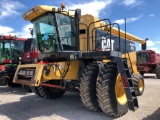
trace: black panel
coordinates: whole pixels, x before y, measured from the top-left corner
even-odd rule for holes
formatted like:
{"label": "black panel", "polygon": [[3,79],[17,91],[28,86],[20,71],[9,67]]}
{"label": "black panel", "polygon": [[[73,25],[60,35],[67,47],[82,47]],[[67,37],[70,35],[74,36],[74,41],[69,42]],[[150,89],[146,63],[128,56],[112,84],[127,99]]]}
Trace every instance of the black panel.
{"label": "black panel", "polygon": [[[119,37],[115,35],[111,34],[111,41],[110,38],[110,34],[104,31],[96,29],[96,38],[95,36],[96,42],[96,50],[100,50],[107,51],[107,50],[109,51],[110,49],[114,51],[118,51],[119,49]],[[135,51],[135,46],[134,42],[127,40],[126,43],[126,48],[128,52]],[[120,44],[121,44],[120,46],[122,54],[126,53],[125,52],[125,40],[124,38],[120,38]],[[111,44],[111,49],[110,46],[110,42]]]}

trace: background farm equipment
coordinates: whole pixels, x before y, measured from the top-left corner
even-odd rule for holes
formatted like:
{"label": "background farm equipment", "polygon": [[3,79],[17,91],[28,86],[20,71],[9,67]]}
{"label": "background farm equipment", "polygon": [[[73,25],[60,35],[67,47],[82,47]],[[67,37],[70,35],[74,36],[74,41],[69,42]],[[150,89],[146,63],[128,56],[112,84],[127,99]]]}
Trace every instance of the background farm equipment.
{"label": "background farm equipment", "polygon": [[[0,43],[1,47],[0,52],[0,60],[1,58],[0,67],[0,81],[1,85],[9,85],[7,86],[14,87],[21,86],[20,84],[16,84],[12,82],[13,80],[14,75],[16,71],[17,67],[20,62],[21,64],[28,63],[32,63],[35,58],[37,58],[38,52],[36,50],[35,45],[36,47],[35,40],[31,38],[30,39],[20,38],[15,37],[17,36],[10,37],[12,36],[1,36],[0,39]],[[24,87],[27,88],[27,86]],[[30,91],[29,88],[28,90]]]}
{"label": "background farm equipment", "polygon": [[160,78],[160,54],[155,52],[156,51],[150,50],[140,50],[142,51],[137,51],[137,66],[138,70],[143,77],[144,73],[156,73],[157,78]]}

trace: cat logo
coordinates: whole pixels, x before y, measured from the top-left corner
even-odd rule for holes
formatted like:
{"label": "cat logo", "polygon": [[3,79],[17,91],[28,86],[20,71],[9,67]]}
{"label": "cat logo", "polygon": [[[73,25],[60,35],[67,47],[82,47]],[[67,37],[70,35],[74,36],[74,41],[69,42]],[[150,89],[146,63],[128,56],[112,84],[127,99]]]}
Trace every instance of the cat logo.
{"label": "cat logo", "polygon": [[[102,36],[102,50],[104,51],[108,51],[113,50],[114,44],[114,40],[113,39],[109,40],[111,39],[106,39],[106,37]],[[110,42],[111,42],[111,43],[110,44]]]}

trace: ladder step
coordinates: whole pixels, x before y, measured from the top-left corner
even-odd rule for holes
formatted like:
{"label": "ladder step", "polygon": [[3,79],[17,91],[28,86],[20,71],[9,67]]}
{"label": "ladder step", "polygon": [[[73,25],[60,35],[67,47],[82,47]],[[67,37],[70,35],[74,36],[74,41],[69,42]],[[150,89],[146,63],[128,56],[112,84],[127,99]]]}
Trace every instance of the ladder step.
{"label": "ladder step", "polygon": [[124,88],[125,90],[128,102],[128,106],[130,110],[135,111],[139,106],[138,105],[138,101],[134,93],[134,88],[133,87],[125,88],[127,87]]}
{"label": "ladder step", "polygon": [[[134,87],[129,87],[132,94],[133,91],[134,93]],[[132,95],[132,97],[133,97],[133,96]]]}
{"label": "ladder step", "polygon": [[138,101],[137,104],[133,104],[136,103],[136,102],[132,101],[128,101],[128,106],[131,111],[135,111],[139,108],[138,103]]}
{"label": "ladder step", "polygon": [[128,87],[124,87],[127,99],[128,103],[128,108],[133,111],[138,110],[136,109],[140,106],[138,106],[138,102],[137,97],[136,97],[134,88],[132,79],[130,71],[130,68],[132,68],[132,66],[128,66],[127,62],[128,64],[127,59],[123,59],[124,69],[126,73],[128,82],[129,87],[128,85]]}

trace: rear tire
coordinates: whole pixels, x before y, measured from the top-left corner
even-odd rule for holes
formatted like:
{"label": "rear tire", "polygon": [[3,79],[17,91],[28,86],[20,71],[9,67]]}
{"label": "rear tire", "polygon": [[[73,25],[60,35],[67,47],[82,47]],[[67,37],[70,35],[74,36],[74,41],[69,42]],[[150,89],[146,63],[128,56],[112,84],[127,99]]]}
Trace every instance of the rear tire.
{"label": "rear tire", "polygon": [[84,106],[86,106],[89,110],[96,111],[100,111],[100,108],[98,104],[96,93],[96,84],[97,78],[99,71],[99,67],[97,63],[95,62],[93,63],[92,63],[89,65],[83,70],[80,84],[80,91],[81,101],[83,102]]}
{"label": "rear tire", "polygon": [[157,66],[155,71],[156,73],[157,78],[160,78],[160,67],[158,66]]}
{"label": "rear tire", "polygon": [[53,88],[46,86],[38,86],[37,88],[40,94],[43,98],[52,99],[61,98],[59,97],[64,96],[62,95],[66,92],[62,90],[54,91]]}
{"label": "rear tire", "polygon": [[6,78],[2,75],[0,73],[0,86],[6,86],[7,85],[6,80]]}
{"label": "rear tire", "polygon": [[[99,105],[102,111],[107,114],[112,116],[119,117],[125,115],[128,111],[128,105],[126,95],[123,86],[122,79],[119,79],[121,75],[119,74],[118,73],[117,65],[114,63],[107,63],[109,64],[104,64],[104,69],[101,70],[98,77],[97,88],[97,93]],[[119,83],[121,87],[121,89],[119,89],[119,88]],[[117,82],[118,81],[120,82]]]}
{"label": "rear tire", "polygon": [[133,73],[132,76],[134,87],[135,92],[136,96],[141,96],[143,94],[145,85],[144,84],[144,80],[141,74],[135,73]]}

